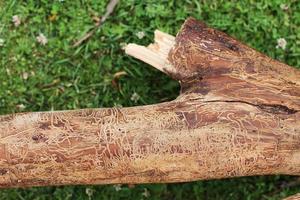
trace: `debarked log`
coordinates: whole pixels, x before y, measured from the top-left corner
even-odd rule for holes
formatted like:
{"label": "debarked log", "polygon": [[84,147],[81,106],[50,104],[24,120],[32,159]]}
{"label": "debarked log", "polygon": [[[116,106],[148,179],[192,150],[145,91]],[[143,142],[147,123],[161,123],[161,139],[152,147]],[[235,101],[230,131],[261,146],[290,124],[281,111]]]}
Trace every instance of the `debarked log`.
{"label": "debarked log", "polygon": [[297,193],[297,194],[290,196],[282,200],[300,200],[300,193]]}
{"label": "debarked log", "polygon": [[11,114],[0,117],[0,187],[6,188],[13,187],[86,184],[139,183],[182,182],[198,180],[245,176],[279,174],[300,175],[300,71],[278,61],[272,59],[239,42],[226,34],[208,27],[202,22],[189,18],[175,37],[159,31],[155,31],[155,42],[147,47],[131,44],[126,47],[126,53],[139,59],[162,71],[179,82],[181,86],[180,95],[173,101],[152,105],[124,108],[109,108]]}

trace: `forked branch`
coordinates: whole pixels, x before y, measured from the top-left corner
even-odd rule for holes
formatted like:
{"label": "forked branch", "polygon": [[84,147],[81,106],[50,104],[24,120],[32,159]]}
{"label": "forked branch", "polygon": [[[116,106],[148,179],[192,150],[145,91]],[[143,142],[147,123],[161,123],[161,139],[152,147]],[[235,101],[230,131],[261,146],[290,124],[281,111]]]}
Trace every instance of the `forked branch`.
{"label": "forked branch", "polygon": [[184,23],[176,38],[160,31],[155,32],[155,42],[147,47],[131,44],[127,46],[126,53],[149,64],[180,82],[182,91],[176,100],[159,104],[127,108],[111,108],[15,114],[0,117],[0,187],[14,187],[54,185],[169,182],[183,182],[187,181],[257,175],[278,174],[300,175],[300,72],[294,68],[269,58],[223,33],[208,27],[203,23],[191,18]]}

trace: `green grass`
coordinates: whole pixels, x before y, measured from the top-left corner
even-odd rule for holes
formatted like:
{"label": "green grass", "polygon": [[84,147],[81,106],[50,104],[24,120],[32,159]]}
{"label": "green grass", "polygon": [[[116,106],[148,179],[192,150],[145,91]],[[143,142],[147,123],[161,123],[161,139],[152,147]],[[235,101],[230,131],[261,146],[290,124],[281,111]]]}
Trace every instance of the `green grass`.
{"label": "green grass", "polygon": [[[0,39],[4,39],[4,44],[0,48],[0,114],[30,111],[73,109],[93,107],[131,106],[157,103],[173,99],[179,94],[179,87],[178,83],[149,66],[125,55],[122,49],[122,43],[134,42],[141,44],[150,44],[155,29],[159,29],[169,33],[175,35],[186,17],[191,16],[203,20],[212,27],[222,30],[247,44],[272,57],[293,66],[300,66],[300,3],[296,0],[285,1],[277,0],[220,1],[172,0],[167,1],[149,0],[124,0],[120,2],[113,14],[89,41],[76,48],[72,48],[72,43],[86,33],[94,24],[92,17],[104,14],[107,1],[97,0],[65,0],[61,2],[57,0],[0,0]],[[281,188],[288,182],[293,181],[294,177],[280,176],[266,176],[262,177],[239,178],[222,180],[200,181],[194,183],[137,185],[133,188],[123,185],[120,191],[116,191],[114,186],[80,186],[50,187],[23,189],[8,189],[0,191],[0,199],[141,199],[278,199],[300,191],[299,187]],[[128,74],[120,78],[118,82],[119,89],[112,84],[113,76],[118,71],[124,71]],[[48,44],[44,46],[37,43],[36,36],[42,32],[48,39]],[[278,38],[286,38],[287,46],[285,50],[276,47]],[[22,21],[20,27],[15,27],[11,21],[13,15],[18,15]],[[131,101],[132,93],[137,93],[141,98],[137,101]],[[139,39],[135,34],[140,31],[145,31],[145,38]],[[150,193],[149,197],[142,196],[146,189]],[[282,9],[282,4],[286,5],[288,9]]]}

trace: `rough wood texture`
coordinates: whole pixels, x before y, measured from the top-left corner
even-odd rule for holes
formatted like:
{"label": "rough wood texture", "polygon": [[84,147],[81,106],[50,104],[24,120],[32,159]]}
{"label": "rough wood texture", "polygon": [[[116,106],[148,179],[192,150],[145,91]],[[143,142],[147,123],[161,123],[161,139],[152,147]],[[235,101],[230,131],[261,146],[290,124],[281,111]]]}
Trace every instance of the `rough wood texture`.
{"label": "rough wood texture", "polygon": [[292,196],[288,197],[282,200],[300,200],[300,193],[299,193],[297,194],[296,194]]}
{"label": "rough wood texture", "polygon": [[181,94],[176,100],[160,104],[128,108],[86,109],[82,110],[17,114],[0,117],[0,187],[11,187],[74,184],[142,183],[155,182],[177,182],[243,176],[275,174],[300,175],[300,71],[267,57],[244,45],[225,34],[210,28],[201,22],[188,18],[176,38],[160,32],[156,32],[155,43],[147,48],[132,44],[127,47],[126,52],[152,65],[180,82],[181,86]]}

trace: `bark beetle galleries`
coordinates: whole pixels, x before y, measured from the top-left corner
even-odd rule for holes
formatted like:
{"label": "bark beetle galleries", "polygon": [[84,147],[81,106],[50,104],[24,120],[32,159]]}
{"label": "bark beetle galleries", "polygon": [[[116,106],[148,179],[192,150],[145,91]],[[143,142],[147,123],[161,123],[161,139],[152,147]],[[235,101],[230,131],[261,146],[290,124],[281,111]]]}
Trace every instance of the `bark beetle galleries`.
{"label": "bark beetle galleries", "polygon": [[300,175],[300,71],[267,57],[221,32],[213,29],[190,17],[183,25],[176,38],[160,31],[155,31],[155,43],[147,47],[131,44],[126,49],[127,53],[148,63],[179,81],[181,85],[181,93],[176,100],[159,104],[127,108],[110,108],[14,114],[0,117],[0,187],[16,187],[54,185],[128,183],[178,182],[244,176],[274,174]]}

